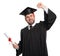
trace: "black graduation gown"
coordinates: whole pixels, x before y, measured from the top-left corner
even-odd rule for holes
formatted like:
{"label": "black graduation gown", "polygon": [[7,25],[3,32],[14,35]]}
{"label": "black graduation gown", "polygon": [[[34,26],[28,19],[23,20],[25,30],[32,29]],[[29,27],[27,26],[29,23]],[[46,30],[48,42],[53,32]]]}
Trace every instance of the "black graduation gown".
{"label": "black graduation gown", "polygon": [[48,56],[48,54],[46,42],[46,34],[47,30],[49,30],[53,24],[56,18],[56,16],[49,8],[48,10],[48,14],[46,14],[45,10],[44,13],[44,21],[40,21],[40,23],[37,23],[32,29],[28,30],[28,27],[25,27],[25,28],[21,30],[21,41],[19,43],[19,47],[21,47],[17,50],[16,51],[16,56],[19,56],[22,52],[22,56]]}

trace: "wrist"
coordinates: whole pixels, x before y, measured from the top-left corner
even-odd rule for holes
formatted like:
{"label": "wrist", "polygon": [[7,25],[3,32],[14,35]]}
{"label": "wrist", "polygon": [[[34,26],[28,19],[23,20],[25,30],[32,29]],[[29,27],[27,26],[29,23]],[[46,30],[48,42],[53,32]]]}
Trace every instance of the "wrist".
{"label": "wrist", "polygon": [[48,8],[46,6],[42,6],[42,9]]}

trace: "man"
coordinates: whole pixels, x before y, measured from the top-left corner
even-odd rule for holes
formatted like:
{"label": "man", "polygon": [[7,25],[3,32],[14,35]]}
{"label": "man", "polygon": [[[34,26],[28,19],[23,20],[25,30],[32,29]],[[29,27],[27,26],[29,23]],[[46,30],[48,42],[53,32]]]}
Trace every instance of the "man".
{"label": "man", "polygon": [[47,48],[46,41],[46,32],[50,29],[54,22],[56,18],[56,15],[48,8],[41,3],[38,3],[37,6],[38,8],[42,8],[44,11],[44,21],[40,21],[39,23],[34,24],[35,20],[35,16],[34,11],[35,13],[36,9],[28,7],[21,12],[20,15],[24,15],[25,17],[25,19],[28,24],[28,26],[21,30],[21,42],[20,40],[19,44],[15,44],[17,43],[13,44],[13,46],[16,50],[16,56],[18,56],[22,53],[23,56],[48,56]]}

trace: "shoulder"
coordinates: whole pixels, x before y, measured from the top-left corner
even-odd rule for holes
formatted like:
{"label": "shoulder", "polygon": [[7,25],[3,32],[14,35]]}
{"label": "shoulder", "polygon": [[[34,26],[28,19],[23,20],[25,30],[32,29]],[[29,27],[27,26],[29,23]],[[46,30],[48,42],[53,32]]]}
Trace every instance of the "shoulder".
{"label": "shoulder", "polygon": [[27,31],[26,30],[28,29],[28,26],[27,26],[23,28],[22,27],[21,32]]}
{"label": "shoulder", "polygon": [[37,26],[41,28],[39,29],[46,29],[46,26],[44,21],[39,21],[41,22],[37,23]]}
{"label": "shoulder", "polygon": [[41,22],[37,23],[38,26],[44,26],[44,21],[39,21]]}

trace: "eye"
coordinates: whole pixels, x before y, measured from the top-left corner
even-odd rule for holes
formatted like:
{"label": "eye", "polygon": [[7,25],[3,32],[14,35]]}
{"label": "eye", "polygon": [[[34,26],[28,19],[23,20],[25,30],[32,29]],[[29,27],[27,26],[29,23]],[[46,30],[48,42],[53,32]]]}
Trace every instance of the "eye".
{"label": "eye", "polygon": [[24,18],[29,19],[29,17],[27,16]]}
{"label": "eye", "polygon": [[29,16],[32,17],[32,15]]}
{"label": "eye", "polygon": [[30,18],[28,16],[25,18]]}

